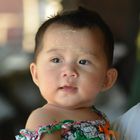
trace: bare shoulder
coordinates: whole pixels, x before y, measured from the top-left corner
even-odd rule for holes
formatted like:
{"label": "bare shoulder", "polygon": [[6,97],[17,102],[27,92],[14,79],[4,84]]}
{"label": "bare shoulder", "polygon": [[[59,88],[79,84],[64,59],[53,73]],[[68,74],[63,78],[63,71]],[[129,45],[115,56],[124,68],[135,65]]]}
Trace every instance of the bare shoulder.
{"label": "bare shoulder", "polygon": [[[40,126],[44,126],[54,122],[55,121],[56,121],[54,117],[55,111],[56,110],[51,109],[48,107],[44,106],[44,107],[39,108],[33,111],[29,117],[26,124],[26,129],[33,131],[37,130]],[[60,140],[61,138],[61,132],[59,131],[55,131],[57,132],[54,132],[51,134],[44,133],[43,135],[43,132],[40,140],[44,140],[48,139],[55,140]]]}
{"label": "bare shoulder", "polygon": [[40,126],[41,126],[52,123],[55,121],[54,115],[54,111],[50,109],[45,107],[40,107],[42,108],[39,108],[33,111],[30,115],[28,119],[26,124],[26,128],[30,130],[35,130]]}

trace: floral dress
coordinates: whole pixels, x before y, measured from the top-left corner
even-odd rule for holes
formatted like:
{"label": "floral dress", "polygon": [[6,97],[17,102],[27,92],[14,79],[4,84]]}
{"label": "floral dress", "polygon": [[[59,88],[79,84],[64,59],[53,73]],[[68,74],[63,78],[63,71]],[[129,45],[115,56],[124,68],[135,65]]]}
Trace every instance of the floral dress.
{"label": "floral dress", "polygon": [[41,137],[44,133],[49,135],[56,131],[61,131],[61,139],[64,140],[116,140],[114,134],[114,133],[110,128],[109,122],[106,118],[103,113],[99,112],[97,109],[93,108],[94,111],[98,113],[102,118],[101,120],[89,121],[80,121],[68,120],[64,120],[59,122],[55,122],[52,124],[48,124],[40,127],[35,131],[30,131],[26,129],[22,129],[20,132],[20,133],[21,134],[16,136],[16,140],[40,140]]}

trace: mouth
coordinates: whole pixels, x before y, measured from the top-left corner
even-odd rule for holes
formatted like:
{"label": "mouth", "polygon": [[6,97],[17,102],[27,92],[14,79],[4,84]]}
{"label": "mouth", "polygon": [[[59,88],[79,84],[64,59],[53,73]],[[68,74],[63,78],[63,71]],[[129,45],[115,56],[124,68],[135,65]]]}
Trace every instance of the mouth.
{"label": "mouth", "polygon": [[69,86],[65,85],[65,86],[60,87],[59,90],[70,93],[74,93],[77,92],[78,88],[73,86]]}

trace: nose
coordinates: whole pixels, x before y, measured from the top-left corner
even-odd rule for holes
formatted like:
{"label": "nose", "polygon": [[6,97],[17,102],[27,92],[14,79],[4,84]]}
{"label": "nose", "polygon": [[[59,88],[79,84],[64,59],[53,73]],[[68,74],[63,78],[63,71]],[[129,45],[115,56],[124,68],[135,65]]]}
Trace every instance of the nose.
{"label": "nose", "polygon": [[62,72],[62,77],[67,78],[77,78],[78,77],[78,73],[76,69],[76,67],[72,66],[65,66],[65,67]]}

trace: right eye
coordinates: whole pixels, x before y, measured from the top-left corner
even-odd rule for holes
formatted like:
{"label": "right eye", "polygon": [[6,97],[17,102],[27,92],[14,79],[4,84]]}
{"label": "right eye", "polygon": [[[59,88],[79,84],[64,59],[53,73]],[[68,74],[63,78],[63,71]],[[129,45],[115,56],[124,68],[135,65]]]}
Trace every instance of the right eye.
{"label": "right eye", "polygon": [[86,60],[87,59],[83,59],[79,61],[79,64],[83,65],[87,65],[90,64],[90,61]]}
{"label": "right eye", "polygon": [[52,61],[50,62],[56,63],[60,63],[60,59],[58,58],[54,58],[50,60]]}

